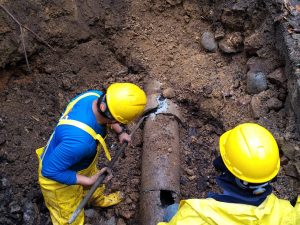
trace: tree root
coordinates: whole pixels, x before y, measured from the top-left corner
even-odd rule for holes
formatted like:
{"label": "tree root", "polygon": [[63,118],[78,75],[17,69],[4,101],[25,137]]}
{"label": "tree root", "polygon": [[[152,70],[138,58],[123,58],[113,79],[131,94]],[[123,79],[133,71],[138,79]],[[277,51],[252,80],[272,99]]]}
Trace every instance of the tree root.
{"label": "tree root", "polygon": [[35,36],[37,40],[38,40],[48,47],[52,50],[55,51],[55,49],[42,38],[29,28],[21,23],[9,12],[7,8],[2,5],[0,5],[0,6],[14,21],[18,24],[20,29],[21,39],[22,44],[25,58],[27,66],[29,72],[31,72],[29,64],[28,59],[25,42],[24,37],[24,29],[28,30],[31,33]]}

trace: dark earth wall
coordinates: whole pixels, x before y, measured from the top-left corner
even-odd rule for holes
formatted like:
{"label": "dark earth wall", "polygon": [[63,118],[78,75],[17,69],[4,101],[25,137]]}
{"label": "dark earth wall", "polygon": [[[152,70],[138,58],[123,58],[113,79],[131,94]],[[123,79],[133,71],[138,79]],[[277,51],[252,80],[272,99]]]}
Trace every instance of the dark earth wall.
{"label": "dark earth wall", "polygon": [[[290,5],[286,6],[289,12],[287,15],[274,14],[270,13],[273,17],[274,21],[278,21],[275,23],[276,45],[278,50],[284,59],[286,64],[285,69],[285,73],[287,74],[288,82],[288,88],[289,94],[287,100],[288,105],[294,114],[295,114],[298,131],[299,133],[300,127],[300,63],[300,14],[293,6],[293,1],[290,1]],[[270,12],[278,12],[283,5],[283,1],[274,0],[266,3],[268,8]],[[274,10],[275,7],[278,10]]]}

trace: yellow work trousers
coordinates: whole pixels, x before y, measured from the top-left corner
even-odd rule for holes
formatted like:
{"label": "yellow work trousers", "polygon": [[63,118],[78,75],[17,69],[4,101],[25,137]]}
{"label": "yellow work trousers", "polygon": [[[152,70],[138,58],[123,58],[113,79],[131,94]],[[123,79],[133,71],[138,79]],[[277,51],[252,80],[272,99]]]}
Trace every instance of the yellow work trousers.
{"label": "yellow work trousers", "polygon": [[[39,161],[39,170],[38,168],[39,180],[40,186],[44,197],[45,203],[50,213],[51,218],[54,225],[67,225],[70,218],[72,214],[76,209],[88,191],[90,189],[86,189],[81,185],[67,185],[59,183],[53,180],[48,179],[42,176],[41,171],[42,167],[42,163],[40,157],[43,152],[44,148],[40,148],[36,150]],[[98,187],[87,204],[100,207],[107,207],[118,204],[122,199],[119,192],[113,193],[107,196],[104,195],[105,185]],[[79,174],[84,175],[90,177],[98,172],[97,166],[98,150],[95,158],[88,168],[78,172]],[[72,225],[84,225],[84,210],[82,210]]]}

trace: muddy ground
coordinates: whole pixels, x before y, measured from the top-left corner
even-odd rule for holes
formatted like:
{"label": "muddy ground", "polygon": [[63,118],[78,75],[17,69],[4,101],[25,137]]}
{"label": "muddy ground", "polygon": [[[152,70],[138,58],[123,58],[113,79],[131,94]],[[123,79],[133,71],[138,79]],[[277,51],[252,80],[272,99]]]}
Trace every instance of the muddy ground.
{"label": "muddy ground", "polygon": [[[53,47],[51,50],[26,29],[21,36],[19,26],[5,11],[0,9],[0,105],[0,172],[0,224],[51,224],[37,181],[37,161],[34,149],[45,145],[69,99],[88,89],[100,89],[114,82],[127,81],[136,83],[143,87],[148,80],[156,79],[163,83],[166,97],[170,98],[180,106],[184,119],[180,126],[181,168],[181,198],[203,198],[208,192],[217,190],[214,179],[217,175],[212,166],[212,159],[218,155],[218,139],[223,132],[242,122],[256,122],[268,128],[275,136],[280,146],[282,167],[274,187],[275,195],[291,201],[299,192],[299,136],[296,131],[294,118],[289,109],[286,82],[287,74],[283,74],[285,63],[277,52],[274,40],[274,22],[269,13],[280,15],[286,10],[278,0],[274,12],[268,12],[263,0],[239,1],[154,0],[100,1],[84,0],[36,1],[8,1],[2,0],[0,4],[6,7],[19,22],[25,25]],[[139,224],[139,190],[141,174],[142,128],[133,138],[133,145],[119,161],[114,171],[114,176],[107,191],[122,190],[126,196],[125,200],[117,206],[106,209],[87,210],[87,223],[128,225]],[[250,88],[249,73],[253,73],[262,78]],[[23,36],[31,72],[27,68],[22,45]],[[108,140],[110,147],[115,148],[116,138],[112,133]],[[203,39],[203,32],[208,32],[208,38]],[[101,160],[101,166],[108,162]]]}

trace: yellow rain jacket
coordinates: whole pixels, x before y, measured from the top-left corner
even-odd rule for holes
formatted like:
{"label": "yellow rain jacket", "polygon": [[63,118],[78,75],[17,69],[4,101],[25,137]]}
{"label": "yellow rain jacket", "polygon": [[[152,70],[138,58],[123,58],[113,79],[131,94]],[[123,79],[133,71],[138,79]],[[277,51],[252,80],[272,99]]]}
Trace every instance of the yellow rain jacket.
{"label": "yellow rain jacket", "polygon": [[[67,225],[71,216],[89,190],[80,185],[68,185],[62,184],[50,179],[43,177],[41,173],[42,167],[42,163],[41,156],[44,150],[44,147],[36,150],[39,162],[39,167],[38,171],[39,177],[39,181],[46,205],[49,210],[53,225]],[[90,95],[95,95],[99,97],[97,93],[89,92],[80,96],[69,104],[58,125],[62,125],[66,124],[76,126],[90,134],[93,138],[99,142],[96,155],[92,163],[85,169],[76,173],[90,177],[98,172],[97,166],[100,149],[100,143],[104,149],[106,157],[110,160],[110,155],[103,139],[100,134],[96,134],[92,128],[78,121],[64,119],[65,117],[79,100]],[[94,193],[89,202],[92,205],[102,207],[108,207],[119,203],[122,199],[119,192],[113,193],[107,196],[104,195],[105,186],[101,185]],[[75,225],[84,225],[84,211],[83,209],[76,219],[72,224]]]}
{"label": "yellow rain jacket", "polygon": [[286,225],[300,225],[300,198],[299,196],[295,207],[292,206],[289,201],[278,199],[274,194],[270,194],[262,204],[258,206],[256,206],[241,204],[220,202],[210,198],[206,199],[196,199],[184,200],[180,202],[179,210],[169,223],[163,222],[157,224],[159,225],[202,225],[206,224],[213,225]]}

